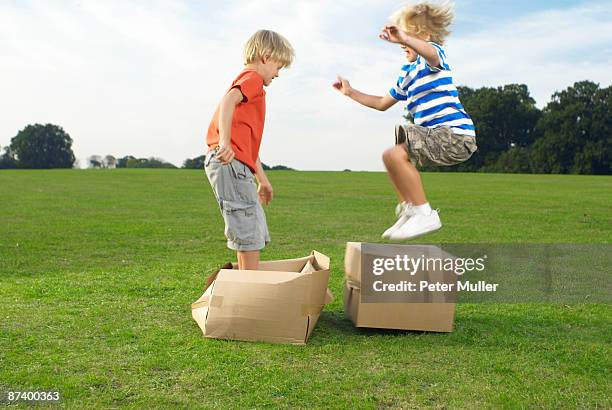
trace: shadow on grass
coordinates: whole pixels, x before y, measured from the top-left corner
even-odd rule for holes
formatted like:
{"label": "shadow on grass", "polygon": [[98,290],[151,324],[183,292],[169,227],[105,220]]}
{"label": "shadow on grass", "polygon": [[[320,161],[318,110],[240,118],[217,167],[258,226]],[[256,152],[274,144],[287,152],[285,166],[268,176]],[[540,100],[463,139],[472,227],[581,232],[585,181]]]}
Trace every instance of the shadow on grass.
{"label": "shadow on grass", "polygon": [[[482,305],[482,311],[478,311],[479,306],[472,306],[469,311],[456,317],[454,331],[450,333],[421,331],[366,328],[356,328],[350,320],[345,317],[343,311],[323,311],[309,344],[324,345],[330,343],[336,343],[340,340],[366,338],[405,339],[410,340],[424,338],[438,345],[447,346],[495,346],[501,343],[508,345],[519,345],[526,342],[535,343],[550,343],[552,339],[557,343],[574,343],[574,341],[600,343],[605,336],[605,324],[587,320],[578,312],[566,312],[572,308],[562,305]],[[607,306],[601,308],[606,309],[611,307]]]}

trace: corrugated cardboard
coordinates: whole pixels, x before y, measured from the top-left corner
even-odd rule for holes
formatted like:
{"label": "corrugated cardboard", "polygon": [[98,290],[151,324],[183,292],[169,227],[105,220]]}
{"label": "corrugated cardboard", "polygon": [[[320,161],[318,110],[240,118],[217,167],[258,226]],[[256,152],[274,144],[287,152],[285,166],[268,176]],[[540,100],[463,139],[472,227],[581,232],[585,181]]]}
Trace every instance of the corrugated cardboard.
{"label": "corrugated cardboard", "polygon": [[[446,332],[453,332],[455,310],[455,303],[435,303],[437,295],[433,295],[433,302],[425,303],[362,303],[361,298],[362,271],[361,260],[361,243],[355,242],[348,242],[346,247],[345,260],[345,275],[344,302],[345,316],[351,320],[356,327],[378,328],[412,330]],[[389,256],[394,252],[394,245],[379,245],[383,247],[388,247]],[[439,273],[431,272],[434,276]]]}
{"label": "corrugated cardboard", "polygon": [[265,341],[276,343],[305,344],[312,333],[324,306],[332,301],[333,297],[327,286],[329,278],[329,257],[313,250],[310,255],[302,258],[285,260],[261,261],[257,271],[238,270],[235,262],[230,268],[226,267],[214,273],[208,278],[204,294],[192,306],[192,316],[200,327],[205,337],[214,338],[253,341]]}

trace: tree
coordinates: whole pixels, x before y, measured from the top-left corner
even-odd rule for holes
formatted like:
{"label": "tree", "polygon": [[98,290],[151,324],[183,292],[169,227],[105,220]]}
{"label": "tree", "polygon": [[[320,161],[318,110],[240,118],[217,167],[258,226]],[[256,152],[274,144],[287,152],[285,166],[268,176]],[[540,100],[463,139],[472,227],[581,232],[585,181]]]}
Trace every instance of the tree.
{"label": "tree", "polygon": [[99,155],[93,155],[88,158],[89,166],[91,168],[103,168],[104,166],[103,160],[101,156]]}
{"label": "tree", "polygon": [[51,124],[41,125],[41,123],[27,126],[11,139],[10,149],[14,153],[19,168],[32,168],[37,169],[60,168],[71,168],[75,160],[74,154],[72,150],[72,139],[61,127]]}
{"label": "tree", "polygon": [[525,147],[517,147],[515,146],[501,153],[494,164],[482,167],[480,170],[486,172],[515,173],[531,173],[533,169],[530,161],[529,152],[529,148]]}
{"label": "tree", "polygon": [[285,170],[291,171],[295,170],[291,168],[283,165],[277,165],[270,167],[270,170]]}
{"label": "tree", "polygon": [[[531,97],[526,84],[509,84],[498,88],[484,87],[475,90],[468,87],[459,87],[460,98],[463,106],[475,124],[478,149],[467,162],[451,168],[458,171],[477,170],[485,165],[494,165],[502,153],[513,147],[526,147],[539,137],[537,124],[542,112],[535,106],[535,100]],[[520,152],[516,150],[513,154]]]}
{"label": "tree", "polygon": [[530,158],[535,172],[548,173],[612,174],[612,86],[600,90],[598,84],[588,81],[580,81],[560,92],[553,94],[552,98],[543,111],[542,119],[538,122],[538,127],[544,136],[535,142],[531,148]]}
{"label": "tree", "polygon": [[126,168],[127,166],[128,161],[132,159],[136,159],[136,158],[130,155],[128,155],[118,159],[116,165],[117,168]]}
{"label": "tree", "polygon": [[160,158],[151,157],[147,159],[148,158],[137,158],[133,156],[129,155],[118,159],[116,163],[116,168],[178,168],[173,164],[169,163]]}
{"label": "tree", "polygon": [[283,165],[281,165],[269,166],[262,162],[262,166],[263,170],[295,170],[291,168]]}
{"label": "tree", "polygon": [[[183,164],[182,168],[187,169],[204,169],[204,165],[205,155],[204,155],[191,159],[186,159]],[[262,162],[262,168],[265,170],[293,170],[292,168],[282,165],[277,165],[271,167]]]}
{"label": "tree", "polygon": [[107,168],[116,168],[117,160],[113,155],[112,155],[109,154],[104,157],[104,167]]}
{"label": "tree", "polygon": [[6,146],[8,147],[4,147],[4,152],[0,157],[0,169],[13,169],[17,168],[17,162],[14,156],[14,155],[10,149],[10,147]]}
{"label": "tree", "polygon": [[205,155],[204,155],[191,159],[186,159],[183,164],[182,168],[187,169],[204,169],[204,163]]}

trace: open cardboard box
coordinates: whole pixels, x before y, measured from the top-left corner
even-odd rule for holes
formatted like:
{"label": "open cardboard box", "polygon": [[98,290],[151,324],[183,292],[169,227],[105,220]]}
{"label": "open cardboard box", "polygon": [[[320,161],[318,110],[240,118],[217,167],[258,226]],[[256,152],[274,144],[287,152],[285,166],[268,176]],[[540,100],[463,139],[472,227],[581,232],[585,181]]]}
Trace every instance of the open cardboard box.
{"label": "open cardboard box", "polygon": [[[356,327],[396,329],[444,332],[453,332],[455,309],[455,303],[446,303],[447,295],[428,294],[429,300],[423,300],[424,303],[413,302],[407,303],[362,303],[362,275],[371,274],[371,272],[365,272],[362,266],[362,243],[356,242],[348,242],[346,246],[345,263],[344,308],[346,317],[350,319]],[[377,247],[377,254],[384,256],[391,256],[399,252],[406,253],[414,252],[415,258],[423,253],[443,255],[443,251],[439,248],[432,245],[394,245],[388,244],[382,245],[369,244]],[[420,274],[441,279],[450,280],[447,272],[421,272]],[[418,297],[425,297],[421,293]]]}
{"label": "open cardboard box", "polygon": [[328,287],[330,259],[317,251],[312,251],[310,255],[302,258],[283,260],[261,261],[258,270],[237,270],[237,263],[228,263],[209,277],[206,281],[205,292],[192,306],[192,316],[201,329],[205,337],[251,341],[265,341],[274,343],[305,344],[312,333],[324,306],[332,301],[333,297]]}

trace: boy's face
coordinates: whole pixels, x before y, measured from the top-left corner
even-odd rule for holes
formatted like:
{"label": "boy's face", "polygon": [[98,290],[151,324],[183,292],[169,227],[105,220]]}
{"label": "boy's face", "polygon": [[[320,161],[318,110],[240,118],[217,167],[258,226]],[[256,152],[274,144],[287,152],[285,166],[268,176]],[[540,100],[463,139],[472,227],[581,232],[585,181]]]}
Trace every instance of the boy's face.
{"label": "boy's face", "polygon": [[269,86],[274,78],[278,77],[280,69],[284,66],[282,64],[274,60],[268,58],[263,60],[261,67],[261,74],[263,78],[265,86]]}
{"label": "boy's face", "polygon": [[411,48],[405,45],[401,45],[401,47],[404,51],[406,55],[407,60],[411,63],[417,60],[418,54]]}

